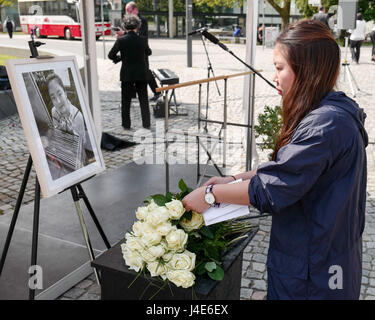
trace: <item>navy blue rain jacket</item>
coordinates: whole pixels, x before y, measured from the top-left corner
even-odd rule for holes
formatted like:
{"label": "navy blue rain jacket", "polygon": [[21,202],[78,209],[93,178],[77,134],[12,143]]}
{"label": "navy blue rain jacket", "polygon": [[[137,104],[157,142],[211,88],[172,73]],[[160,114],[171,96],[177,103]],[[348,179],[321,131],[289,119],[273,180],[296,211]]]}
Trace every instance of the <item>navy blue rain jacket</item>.
{"label": "navy blue rain jacket", "polygon": [[362,271],[362,237],[365,221],[365,215],[367,164],[365,149],[368,139],[364,126],[365,115],[355,102],[342,92],[330,92],[321,102],[317,108],[304,117],[296,129],[289,143],[278,150],[277,159],[259,166],[257,173],[251,180],[249,186],[250,203],[262,212],[272,213],[272,225],[267,263],[268,277],[268,299],[358,299],[360,294]]}

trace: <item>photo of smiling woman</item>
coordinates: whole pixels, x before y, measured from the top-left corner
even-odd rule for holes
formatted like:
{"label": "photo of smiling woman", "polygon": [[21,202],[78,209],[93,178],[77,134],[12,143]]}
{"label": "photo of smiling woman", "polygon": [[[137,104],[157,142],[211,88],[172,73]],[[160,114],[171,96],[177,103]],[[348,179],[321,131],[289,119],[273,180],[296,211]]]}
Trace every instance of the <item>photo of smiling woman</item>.
{"label": "photo of smiling woman", "polygon": [[27,73],[23,75],[36,120],[41,139],[45,152],[52,180],[55,180],[85,166],[94,160],[91,143],[90,143],[86,126],[81,109],[74,82],[72,78],[71,70],[69,68],[62,70],[50,70]]}
{"label": "photo of smiling woman", "polygon": [[[362,238],[365,222],[367,167],[366,150],[368,139],[364,126],[365,115],[356,102],[335,88],[340,69],[340,49],[328,28],[319,21],[303,20],[287,27],[278,37],[274,51],[275,74],[273,80],[282,99],[283,115],[283,126],[275,148],[272,161],[260,165],[257,169],[227,177],[214,177],[182,199],[186,210],[194,210],[201,213],[216,203],[229,203],[254,206],[262,213],[272,213],[272,224],[267,262],[268,299],[359,299],[362,275]],[[231,184],[227,183],[242,178],[242,182]]]}

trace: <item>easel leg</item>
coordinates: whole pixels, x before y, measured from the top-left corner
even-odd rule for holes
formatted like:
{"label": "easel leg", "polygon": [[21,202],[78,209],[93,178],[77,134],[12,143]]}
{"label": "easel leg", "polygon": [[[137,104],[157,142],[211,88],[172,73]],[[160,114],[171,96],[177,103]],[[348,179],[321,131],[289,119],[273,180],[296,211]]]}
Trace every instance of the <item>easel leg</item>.
{"label": "easel leg", "polygon": [[[87,229],[84,218],[82,209],[80,205],[78,193],[76,189],[76,186],[74,186],[70,188],[76,209],[79,220],[86,245],[89,254],[90,260],[91,261],[93,261],[95,257],[94,254],[92,247]],[[96,277],[98,285],[100,286],[100,279],[98,274],[95,268],[94,269],[94,273]]]}
{"label": "easel leg", "polygon": [[20,209],[25,191],[28,180],[31,171],[32,163],[32,159],[30,155],[29,157],[23,179],[18,196],[15,208],[9,229],[5,243],[0,263],[0,277],[4,266],[7,254],[10,244],[13,233]]}
{"label": "easel leg", "polygon": [[[31,262],[30,266],[36,266],[37,264],[37,259],[38,237],[39,222],[40,202],[40,186],[38,180],[38,178],[36,178],[35,187],[35,191],[34,212],[33,224],[32,243]],[[29,300],[34,300],[35,298],[35,288],[30,287],[29,290]]]}
{"label": "easel leg", "polygon": [[360,89],[352,72],[350,68],[348,68],[349,72],[350,75],[355,85],[357,90],[360,91]]}
{"label": "easel leg", "polygon": [[350,72],[348,66],[346,66],[346,71],[348,78],[349,84],[353,97],[357,96],[356,95],[353,85],[352,80],[350,74]]}
{"label": "easel leg", "polygon": [[107,248],[108,249],[112,248],[99,222],[91,205],[81,185],[79,184],[78,183],[77,187],[81,197],[84,201],[87,208],[99,232]]}

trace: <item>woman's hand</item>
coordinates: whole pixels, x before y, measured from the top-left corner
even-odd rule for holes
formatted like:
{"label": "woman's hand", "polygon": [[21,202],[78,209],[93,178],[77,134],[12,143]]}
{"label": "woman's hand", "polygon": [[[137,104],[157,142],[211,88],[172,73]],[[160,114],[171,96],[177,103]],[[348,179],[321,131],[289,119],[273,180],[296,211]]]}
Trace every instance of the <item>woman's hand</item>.
{"label": "woman's hand", "polygon": [[206,203],[205,198],[205,193],[206,187],[202,186],[194,190],[182,199],[182,202],[187,212],[188,211],[193,210],[197,212],[198,213],[202,213],[207,210],[210,206],[210,205]]}
{"label": "woman's hand", "polygon": [[208,181],[203,184],[203,186],[208,186],[212,184],[212,185],[219,184],[226,184],[235,180],[234,179],[232,176],[227,176],[229,177],[213,177],[208,180]]}

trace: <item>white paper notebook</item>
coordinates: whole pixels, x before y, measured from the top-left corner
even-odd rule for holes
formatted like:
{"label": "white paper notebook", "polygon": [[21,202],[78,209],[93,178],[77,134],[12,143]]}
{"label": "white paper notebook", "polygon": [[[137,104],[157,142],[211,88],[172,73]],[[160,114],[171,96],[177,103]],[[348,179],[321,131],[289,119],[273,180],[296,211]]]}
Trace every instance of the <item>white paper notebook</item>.
{"label": "white paper notebook", "polygon": [[[249,206],[243,205],[220,203],[218,207],[211,207],[206,210],[203,214],[204,221],[206,226],[236,218],[250,214]],[[237,180],[230,183],[237,183],[242,181],[242,178]]]}

